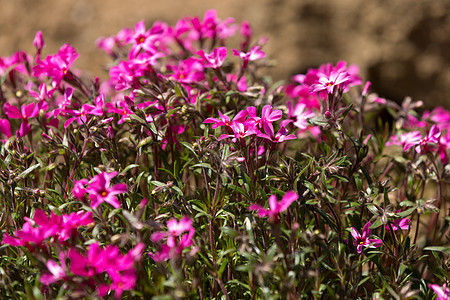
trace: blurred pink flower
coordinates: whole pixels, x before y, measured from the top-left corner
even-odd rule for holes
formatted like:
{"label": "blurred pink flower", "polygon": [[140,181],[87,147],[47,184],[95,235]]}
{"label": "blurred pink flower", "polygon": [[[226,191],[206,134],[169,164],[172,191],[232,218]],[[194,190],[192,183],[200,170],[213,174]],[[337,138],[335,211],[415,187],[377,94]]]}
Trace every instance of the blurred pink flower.
{"label": "blurred pink flower", "polygon": [[269,197],[269,209],[266,209],[256,204],[252,204],[249,208],[249,210],[256,210],[259,217],[264,217],[269,216],[269,222],[274,223],[278,222],[279,218],[279,213],[285,211],[292,203],[298,199],[298,194],[293,191],[288,191],[278,203],[277,198],[274,194]]}
{"label": "blurred pink flower", "polygon": [[446,300],[450,299],[450,291],[447,287],[445,283],[442,287],[436,284],[429,284],[429,287],[434,290],[437,296],[436,300]]}
{"label": "blurred pink flower", "polygon": [[6,114],[9,118],[16,119],[22,119],[22,123],[20,127],[19,132],[20,136],[24,136],[30,132],[31,128],[27,119],[36,117],[39,113],[39,109],[37,103],[24,104],[21,106],[21,110],[7,102],[4,104],[3,109]]}
{"label": "blurred pink flower", "polygon": [[[158,261],[164,261],[170,258],[175,258],[182,254],[183,249],[188,247],[192,245],[193,243],[192,239],[195,233],[195,230],[192,226],[192,221],[189,217],[185,216],[179,221],[175,220],[177,219],[172,219],[167,222],[168,232],[162,231],[154,232],[151,236],[151,240],[154,242],[158,242],[166,237],[166,244],[162,244],[160,252],[153,253],[149,253],[153,260]],[[182,234],[187,231],[187,234]]]}
{"label": "blurred pink flower", "polygon": [[225,47],[220,47],[215,49],[210,53],[206,53],[202,50],[198,51],[197,54],[198,55],[203,59],[204,67],[207,68],[212,68],[217,69],[221,67],[227,55],[227,48]]}

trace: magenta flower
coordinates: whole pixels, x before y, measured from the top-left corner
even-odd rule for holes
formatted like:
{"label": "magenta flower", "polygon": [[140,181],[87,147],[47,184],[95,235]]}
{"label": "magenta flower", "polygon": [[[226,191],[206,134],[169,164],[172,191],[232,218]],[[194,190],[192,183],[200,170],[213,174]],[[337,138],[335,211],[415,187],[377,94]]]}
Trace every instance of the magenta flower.
{"label": "magenta flower", "polygon": [[383,243],[381,239],[369,239],[371,232],[371,228],[370,230],[371,223],[369,222],[364,225],[362,232],[362,236],[354,227],[351,227],[350,232],[353,237],[354,241],[353,242],[356,247],[357,245],[357,253],[361,253],[363,249],[363,247],[365,248],[369,247],[370,248],[374,248],[381,247],[382,243]]}
{"label": "magenta flower", "polygon": [[0,133],[4,136],[6,136],[6,138],[10,138],[12,136],[11,131],[11,127],[9,121],[6,119],[0,119]]}
{"label": "magenta flower", "polygon": [[441,135],[441,131],[437,125],[433,125],[427,135],[419,141],[415,148],[415,151],[420,154],[422,152],[430,152],[430,144],[438,144]]}
{"label": "magenta flower", "polygon": [[88,180],[86,179],[82,179],[80,180],[75,180],[73,190],[72,188],[72,193],[78,200],[82,200],[84,197],[86,193],[86,185],[88,184]]}
{"label": "magenta flower", "polygon": [[45,285],[49,285],[56,282],[60,280],[64,280],[67,277],[66,272],[65,253],[61,251],[60,254],[60,260],[61,264],[60,265],[56,262],[53,260],[49,259],[46,264],[47,268],[50,273],[44,274],[40,276],[39,281]]}
{"label": "magenta flower", "polygon": [[38,31],[35,36],[34,41],[33,39],[33,44],[39,53],[40,53],[42,49],[45,45],[45,44],[44,40],[43,42],[42,31]]}
{"label": "magenta flower", "polygon": [[447,287],[445,283],[442,287],[436,284],[429,284],[428,286],[432,289],[433,289],[437,296],[436,300],[446,300],[450,299],[450,291]]}
{"label": "magenta flower", "polygon": [[27,89],[30,95],[38,101],[38,109],[40,110],[47,111],[48,109],[47,99],[51,98],[54,91],[55,90],[47,91],[47,85],[43,82],[39,87],[39,93],[33,90],[29,84],[27,87]]}
{"label": "magenta flower", "polygon": [[94,223],[91,212],[77,211],[79,212],[73,212],[69,215],[63,214],[61,217],[61,227],[58,233],[58,237],[60,241],[65,241],[73,237],[77,234],[77,229],[82,226],[87,226]]}
{"label": "magenta flower", "polygon": [[293,109],[291,102],[288,102],[289,116],[289,117],[293,119],[294,121],[293,125],[302,130],[307,128],[307,120],[314,117],[315,114],[311,110],[306,108],[306,104],[302,103],[298,103]]}
{"label": "magenta flower", "polygon": [[97,242],[90,245],[86,256],[84,256],[74,249],[69,250],[68,256],[71,261],[70,271],[77,276],[88,277],[92,277],[106,272],[112,280],[111,285],[102,284],[98,286],[98,294],[103,297],[110,291],[115,291],[115,298],[119,299],[124,291],[133,289],[137,280],[136,272],[134,264],[141,259],[144,248],[144,245],[141,243],[137,245],[125,255],[120,252],[117,246],[113,245],[101,248]]}
{"label": "magenta flower", "polygon": [[233,54],[236,56],[240,57],[243,61],[242,69],[243,68],[244,68],[248,65],[249,61],[252,61],[264,58],[266,56],[265,52],[264,52],[260,50],[260,46],[255,46],[251,48],[249,52],[245,53],[244,52],[240,52],[236,49],[232,49]]}
{"label": "magenta flower", "polygon": [[249,208],[249,210],[256,210],[259,217],[264,217],[269,216],[269,222],[274,223],[278,222],[279,218],[279,214],[287,209],[292,203],[298,199],[298,194],[293,191],[288,191],[278,203],[277,198],[274,194],[269,197],[269,209],[266,209],[256,204],[252,204]]}
{"label": "magenta flower", "polygon": [[[161,251],[154,253],[149,253],[153,260],[157,261],[164,261],[170,258],[175,258],[179,257],[184,249],[192,245],[193,241],[192,239],[195,233],[195,230],[192,226],[192,221],[189,217],[185,216],[179,221],[175,220],[177,219],[172,219],[167,222],[168,232],[162,231],[155,232],[151,236],[151,240],[154,242],[158,242],[166,237],[166,244],[161,245]],[[184,232],[188,232],[187,233],[183,235]]]}
{"label": "magenta flower", "polygon": [[71,213],[70,215],[65,215],[59,216],[51,212],[49,217],[43,210],[36,210],[33,219],[25,217],[26,221],[21,230],[16,230],[13,237],[5,233],[2,244],[9,244],[12,246],[27,246],[31,244],[37,245],[41,245],[44,240],[51,237],[58,238],[59,241],[65,241],[71,238],[77,234],[77,229],[81,226],[85,226],[93,222],[92,213],[80,211]]}
{"label": "magenta flower", "polygon": [[[219,111],[218,111],[220,118],[221,119],[212,118],[208,118],[202,123],[212,123],[212,129],[214,129],[221,126],[231,127],[232,123],[228,115],[224,115]],[[246,110],[239,112],[233,119],[233,121],[242,122],[248,114]]]}
{"label": "magenta flower", "polygon": [[134,114],[129,107],[126,101],[124,100],[122,101],[121,101],[115,105],[111,103],[106,104],[108,113],[116,113],[120,115],[121,117],[119,121],[118,122],[119,125],[130,119],[130,115]]}
{"label": "magenta flower", "polygon": [[42,52],[43,47],[45,47],[45,43],[42,36],[42,31],[38,31],[35,36],[34,41],[33,39],[33,44],[35,47],[37,51],[36,56],[36,62],[39,62],[40,60],[41,50]]}
{"label": "magenta flower", "polygon": [[118,172],[106,173],[102,172],[91,179],[86,190],[92,202],[92,208],[97,208],[101,203],[106,202],[110,204],[115,208],[119,208],[121,206],[119,201],[116,196],[116,195],[128,192],[126,184],[121,183],[113,186],[111,186],[111,179],[117,176]]}
{"label": "magenta flower", "polygon": [[220,47],[215,49],[210,53],[209,54],[204,52],[203,50],[198,51],[197,54],[203,59],[204,67],[207,68],[212,68],[217,69],[221,67],[227,55],[227,51],[226,47]]}
{"label": "magenta flower", "polygon": [[248,120],[254,122],[259,128],[263,128],[266,133],[273,133],[268,135],[273,136],[274,129],[273,128],[273,122],[278,120],[282,118],[282,111],[277,109],[273,110],[272,106],[270,105],[265,105],[262,110],[262,112],[261,117],[257,117],[256,112],[256,108],[252,106],[253,107],[248,107],[247,110],[249,114],[249,116]]}
{"label": "magenta flower", "polygon": [[328,94],[332,94],[335,86],[338,86],[345,82],[348,82],[350,79],[350,75],[346,72],[340,72],[332,71],[329,75],[323,74],[319,74],[319,78],[316,83],[310,86],[310,92],[312,93],[316,93],[321,91],[326,90]]}
{"label": "magenta flower", "polygon": [[44,211],[40,210],[35,211],[34,219],[25,218],[26,221],[21,230],[16,230],[13,237],[7,234],[5,234],[1,244],[8,244],[12,246],[27,246],[32,244],[35,245],[41,245],[44,240],[52,236],[56,235],[59,229],[60,218],[56,215],[52,214],[51,218],[48,218]]}
{"label": "magenta flower", "polygon": [[39,64],[35,66],[33,70],[35,76],[46,75],[52,78],[54,86],[59,86],[60,82],[65,78],[70,80],[72,79],[71,74],[69,70],[73,63],[78,57],[79,55],[73,47],[68,44],[64,44],[60,49],[56,55],[51,55],[46,57],[45,60],[39,62]]}
{"label": "magenta flower", "polygon": [[246,121],[242,123],[235,121],[233,121],[230,127],[235,135],[228,135],[224,134],[219,137],[219,141],[225,138],[232,137],[232,141],[235,142],[240,139],[245,138],[245,137],[258,134],[260,132],[255,125],[255,123],[253,122]]}
{"label": "magenta flower", "polygon": [[185,84],[189,84],[203,81],[205,77],[204,72],[204,68],[201,59],[196,57],[191,57],[183,61],[179,61],[177,65],[170,65],[166,67],[174,73],[169,76],[180,82]]}
{"label": "magenta flower", "polygon": [[274,137],[274,132],[272,131],[265,131],[265,135],[264,133],[258,133],[257,136],[263,138],[267,139],[275,143],[278,143],[283,142],[287,140],[296,139],[297,137],[293,134],[288,134],[288,130],[283,126],[281,126],[278,132],[277,132]]}
{"label": "magenta flower", "polygon": [[[411,221],[410,219],[405,218],[401,218],[392,221],[391,226],[394,231],[401,230],[407,230],[409,229],[409,225]],[[388,231],[390,231],[390,226],[387,224],[384,228]]]}
{"label": "magenta flower", "polygon": [[22,123],[20,127],[19,132],[20,136],[24,136],[30,132],[31,128],[27,119],[36,117],[39,113],[39,109],[37,103],[31,103],[27,105],[23,104],[21,107],[21,110],[7,102],[4,104],[3,109],[6,114],[9,118],[16,119],[22,119]]}
{"label": "magenta flower", "polygon": [[204,15],[203,21],[200,21],[198,17],[191,18],[191,23],[193,27],[197,34],[197,39],[212,38],[218,37],[221,41],[232,35],[236,32],[237,28],[234,24],[234,19],[228,18],[223,21],[218,18],[216,10],[207,10]]}
{"label": "magenta flower", "polygon": [[420,132],[418,131],[412,131],[414,132],[410,132],[402,134],[397,137],[398,136],[392,136],[388,142],[386,144],[387,146],[392,145],[399,145],[403,146],[405,152],[415,145],[417,145],[420,141],[422,137]]}

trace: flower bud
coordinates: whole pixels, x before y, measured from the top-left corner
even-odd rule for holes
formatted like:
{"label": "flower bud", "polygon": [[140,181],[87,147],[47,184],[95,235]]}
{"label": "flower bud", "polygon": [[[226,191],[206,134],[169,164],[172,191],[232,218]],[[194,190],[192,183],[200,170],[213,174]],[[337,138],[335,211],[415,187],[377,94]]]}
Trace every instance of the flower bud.
{"label": "flower bud", "polygon": [[36,48],[38,53],[40,53],[42,49],[45,45],[45,43],[42,36],[42,31],[38,31],[35,36],[33,43],[33,44]]}
{"label": "flower bud", "polygon": [[111,126],[108,126],[107,131],[107,135],[108,139],[114,139],[115,135],[114,131]]}

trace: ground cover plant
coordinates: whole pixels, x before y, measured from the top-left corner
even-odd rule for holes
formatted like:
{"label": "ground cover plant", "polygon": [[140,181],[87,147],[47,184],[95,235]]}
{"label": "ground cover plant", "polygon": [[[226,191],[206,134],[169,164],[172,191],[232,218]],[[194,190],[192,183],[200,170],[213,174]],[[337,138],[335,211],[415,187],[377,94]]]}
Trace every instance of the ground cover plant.
{"label": "ground cover plant", "polygon": [[449,212],[448,199],[450,131],[450,112],[440,106],[424,112],[423,103],[407,98],[400,105],[371,92],[370,83],[361,79],[357,66],[341,62],[324,64],[293,77],[289,83],[272,83],[269,75],[271,62],[264,52],[265,39],[254,40],[250,24],[220,19],[214,10],[201,17],[185,17],[173,25],[158,21],[147,27],[143,21],[112,36],[97,40],[98,47],[112,57],[108,79],[89,78],[73,66],[79,54],[70,44],[63,45],[56,54],[44,54],[44,39],[40,31],[35,35],[35,53],[20,52],[0,59],[1,88],[0,93],[0,198],[1,202],[0,293],[1,299],[76,299],[80,298],[199,299],[449,299]]}

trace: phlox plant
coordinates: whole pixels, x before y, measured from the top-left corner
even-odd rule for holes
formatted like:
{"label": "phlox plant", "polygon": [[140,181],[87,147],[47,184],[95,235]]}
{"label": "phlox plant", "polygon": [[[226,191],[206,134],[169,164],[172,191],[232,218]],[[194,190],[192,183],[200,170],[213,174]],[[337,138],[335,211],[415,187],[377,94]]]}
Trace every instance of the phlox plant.
{"label": "phlox plant", "polygon": [[33,53],[20,52],[0,58],[0,298],[5,299],[436,299],[448,299],[450,215],[449,196],[450,112],[442,107],[424,111],[423,103],[407,98],[400,104],[371,92],[371,83],[362,79],[357,66],[345,62],[327,63],[279,83],[273,83],[268,75],[271,63],[264,50],[266,39],[255,40],[250,23],[221,18],[211,9],[202,17],[184,17],[173,25],[160,21],[149,24],[142,21],[111,36],[97,39],[97,46],[112,58],[105,80],[88,77],[75,67],[79,52],[69,44],[63,45],[56,54],[46,54],[43,32],[36,33]]}

